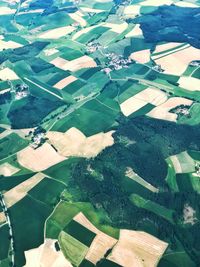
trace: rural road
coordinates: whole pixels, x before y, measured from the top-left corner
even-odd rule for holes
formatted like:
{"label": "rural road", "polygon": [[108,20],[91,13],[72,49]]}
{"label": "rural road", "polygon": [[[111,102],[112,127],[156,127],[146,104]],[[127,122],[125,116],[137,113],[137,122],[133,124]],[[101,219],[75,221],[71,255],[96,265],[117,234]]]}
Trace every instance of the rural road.
{"label": "rural road", "polygon": [[0,191],[0,204],[5,215],[7,223],[8,223],[9,230],[10,242],[10,247],[11,257],[10,261],[11,263],[11,267],[14,267],[15,265],[15,261],[14,246],[13,231],[10,218],[9,215],[8,210],[6,206],[6,204],[3,197],[3,195]]}

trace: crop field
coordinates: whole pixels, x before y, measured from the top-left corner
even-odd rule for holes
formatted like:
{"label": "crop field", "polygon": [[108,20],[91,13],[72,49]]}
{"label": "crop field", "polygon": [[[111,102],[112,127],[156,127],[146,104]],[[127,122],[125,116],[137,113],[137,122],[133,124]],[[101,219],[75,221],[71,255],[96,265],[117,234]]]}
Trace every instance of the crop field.
{"label": "crop field", "polygon": [[0,267],[58,267],[123,267],[198,267],[200,262],[200,139],[200,73],[199,14],[200,0],[136,0],[83,0],[79,1],[47,0],[5,0],[0,2]]}
{"label": "crop field", "polygon": [[0,227],[0,235],[1,241],[2,241],[4,245],[0,247],[0,263],[2,266],[2,262],[8,258],[9,247],[10,243],[9,236],[9,229],[7,224],[4,224],[4,225]]}
{"label": "crop field", "polygon": [[[17,135],[18,134],[13,133],[9,135],[0,140],[0,149],[1,153],[0,158],[1,159],[5,158],[17,153],[17,152],[25,147],[28,143],[26,140],[24,140]],[[14,148],[13,143],[15,143],[16,144]]]}
{"label": "crop field", "polygon": [[[23,266],[25,263],[25,257],[23,252],[33,247],[36,247],[43,243],[43,231],[41,230],[44,226],[45,218],[51,213],[51,209],[46,205],[35,200],[29,196],[27,196],[15,205],[9,209],[10,215],[13,222],[13,230],[15,237],[16,255],[15,253],[16,261],[16,266]],[[26,239],[28,235],[30,238]],[[31,235],[30,237],[30,233],[32,233]]]}
{"label": "crop field", "polygon": [[139,207],[143,208],[152,212],[153,212],[159,216],[163,217],[164,218],[170,222],[173,223],[173,210],[169,210],[164,207],[161,206],[156,203],[149,200],[147,200],[135,194],[134,194],[130,196],[130,201],[131,199],[132,203]]}
{"label": "crop field", "polygon": [[72,236],[62,231],[59,237],[59,243],[66,258],[75,266],[79,266],[82,261],[84,258],[88,250],[88,247],[83,244],[76,239],[72,237]]}

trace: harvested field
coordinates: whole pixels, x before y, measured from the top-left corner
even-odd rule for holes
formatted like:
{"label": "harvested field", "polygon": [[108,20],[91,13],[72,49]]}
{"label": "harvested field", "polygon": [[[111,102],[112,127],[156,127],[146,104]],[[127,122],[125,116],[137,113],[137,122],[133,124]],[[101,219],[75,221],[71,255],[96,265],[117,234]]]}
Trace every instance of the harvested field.
{"label": "harvested field", "polygon": [[78,267],[85,257],[86,253],[87,255],[88,247],[83,244],[76,239],[69,235],[63,231],[62,231],[59,236],[59,243],[62,250],[65,256],[73,265]]}
{"label": "harvested field", "polygon": [[0,212],[0,225],[4,223],[5,221],[6,223],[6,217],[4,213],[5,212]]}
{"label": "harvested field", "polygon": [[192,77],[187,77],[184,76],[180,77],[180,78],[178,82],[180,87],[184,88],[190,91],[200,91],[200,79],[199,79]]}
{"label": "harvested field", "polygon": [[180,2],[176,2],[175,5],[182,7],[191,7],[195,8],[196,7],[200,7],[194,3],[192,3],[184,1],[178,1]]}
{"label": "harvested field", "polygon": [[193,102],[194,101],[181,97],[173,97],[169,99],[164,103],[156,107],[147,114],[148,116],[153,118],[162,119],[170,121],[176,121],[177,118],[177,114],[174,113],[170,113],[169,111],[174,108],[181,105],[191,106]]}
{"label": "harvested field", "polygon": [[125,116],[129,116],[129,115],[143,107],[147,104],[149,103],[156,106],[161,104],[165,102],[167,99],[167,98],[166,94],[158,89],[149,87],[149,88],[146,89],[131,97],[125,101],[120,105],[122,112]]}
{"label": "harvested field", "polygon": [[95,9],[87,7],[81,7],[80,9],[85,12],[90,13],[100,13],[105,11],[101,9]]}
{"label": "harvested field", "polygon": [[64,27],[56,28],[52,30],[47,31],[39,35],[38,37],[44,39],[57,39],[66,35],[74,31],[75,29],[75,27],[71,26],[66,26]]}
{"label": "harvested field", "polygon": [[142,36],[143,38],[143,33],[140,27],[140,24],[136,24],[134,28],[127,34],[124,36],[127,38],[131,37]]}
{"label": "harvested field", "polygon": [[97,156],[102,150],[109,146],[111,146],[114,144],[114,140],[112,136],[113,132],[114,131],[112,131],[105,133],[99,133],[89,137],[87,137],[80,131],[76,128],[72,127],[74,128],[70,128],[67,132],[63,133],[59,132],[51,131],[47,133],[47,138],[49,139],[49,143],[50,143],[57,149],[59,154],[66,157],[73,156],[89,158]]}
{"label": "harvested field", "polygon": [[77,39],[84,34],[89,32],[91,30],[98,27],[98,25],[93,25],[95,26],[91,26],[83,29],[77,32],[73,35],[72,40],[76,40]]}
{"label": "harvested field", "polygon": [[154,49],[154,53],[158,53],[163,52],[169,49],[173,49],[181,45],[181,43],[171,42],[167,43],[165,43],[163,44],[157,45],[155,51]]}
{"label": "harvested field", "polygon": [[146,181],[142,178],[136,173],[135,173],[131,167],[127,167],[126,169],[125,176],[126,176],[140,184],[151,191],[155,193],[158,193],[159,191],[158,189]]}
{"label": "harvested field", "polygon": [[85,27],[87,24],[86,20],[83,18],[82,17],[79,13],[81,12],[77,13],[78,12],[74,13],[69,14],[69,15],[73,20],[77,22],[83,27]]}
{"label": "harvested field", "polygon": [[135,112],[146,105],[147,103],[145,101],[138,99],[137,100],[134,96],[125,101],[121,104],[120,105],[121,110],[124,115],[127,116],[128,116]]}
{"label": "harvested field", "polygon": [[171,156],[170,159],[172,161],[173,165],[174,168],[176,173],[190,173],[195,171],[195,161],[191,158],[187,152],[188,151],[184,151],[179,154]]}
{"label": "harvested field", "polygon": [[10,164],[6,162],[6,163],[1,164],[0,167],[0,175],[7,176],[11,176],[19,171],[20,171],[20,169],[15,167]]}
{"label": "harvested field", "polygon": [[2,51],[4,49],[12,49],[22,47],[22,45],[13,41],[8,41],[6,42],[2,40],[0,40],[0,51]]}
{"label": "harvested field", "polygon": [[2,6],[0,6],[0,16],[5,15],[14,14],[16,11],[16,9],[12,9],[8,7]]}
{"label": "harvested field", "polygon": [[27,180],[18,185],[5,193],[4,196],[4,198],[7,208],[9,208],[18,202],[26,196],[28,192],[29,191],[33,188],[41,181],[45,178],[45,174],[41,173],[38,173],[36,174]]}
{"label": "harvested field", "polygon": [[120,24],[108,23],[103,23],[102,26],[110,28],[111,30],[112,31],[116,33],[120,33],[119,34],[126,30],[128,26],[129,25],[125,22]]}
{"label": "harvested field", "polygon": [[47,267],[72,267],[71,263],[66,259],[61,251],[57,251],[55,247],[55,242],[56,244],[57,240],[49,239],[45,239],[44,243],[40,246],[37,248],[32,249],[27,251],[25,251],[26,263],[27,264],[23,267],[42,267],[40,266]]}
{"label": "harvested field", "polygon": [[140,10],[141,6],[139,5],[128,5],[130,6],[126,6],[124,9],[124,14],[126,17],[130,17],[135,16],[140,14]]}
{"label": "harvested field", "polygon": [[150,60],[150,50],[148,49],[144,50],[143,50],[136,52],[131,53],[130,58],[133,60],[142,64],[148,63]]}
{"label": "harvested field", "polygon": [[155,59],[156,64],[162,65],[161,66],[163,70],[164,68],[164,73],[167,73],[175,75],[180,75],[184,73],[184,72],[187,68],[190,62],[197,60],[200,58],[200,50],[191,46],[188,47],[188,48],[181,50],[178,51],[159,58],[157,59]]}
{"label": "harvested field", "polygon": [[11,80],[16,80],[20,78],[15,74],[15,72],[8,68],[4,68],[3,70],[0,70],[0,78],[2,81]]}
{"label": "harvested field", "polygon": [[52,49],[45,49],[44,52],[45,56],[50,56],[60,51],[54,48],[50,48]]}
{"label": "harvested field", "polygon": [[46,169],[66,159],[65,157],[60,156],[50,144],[46,143],[40,147],[36,149],[33,148],[29,146],[17,153],[17,158],[19,163],[24,167],[33,171],[41,171]]}
{"label": "harvested field", "polygon": [[85,258],[94,264],[96,264],[100,259],[104,257],[105,253],[110,249],[117,243],[117,239],[115,239],[97,229],[84,215],[81,211],[80,213],[77,214],[73,219],[91,231],[97,234],[93,241],[87,253]]}
{"label": "harvested field", "polygon": [[55,66],[64,70],[77,71],[83,68],[92,68],[97,66],[96,62],[90,57],[86,55],[79,58],[69,61],[68,61],[64,59],[59,57],[50,62],[55,65]]}
{"label": "harvested field", "polygon": [[148,0],[141,2],[140,5],[145,6],[155,6],[166,5],[170,5],[174,3],[172,0],[161,0],[157,1],[153,0]]}
{"label": "harvested field", "polygon": [[74,76],[71,75],[67,77],[56,83],[53,87],[54,87],[61,90],[62,89],[73,82],[77,80],[78,79]]}
{"label": "harvested field", "polygon": [[135,266],[140,267],[153,267],[157,266],[158,262],[165,251],[168,245],[168,244],[158,239],[151,235],[144,232],[139,231],[127,230],[120,230],[120,236],[119,240],[117,244],[112,251],[112,252],[108,257],[108,259],[126,267],[131,267]]}

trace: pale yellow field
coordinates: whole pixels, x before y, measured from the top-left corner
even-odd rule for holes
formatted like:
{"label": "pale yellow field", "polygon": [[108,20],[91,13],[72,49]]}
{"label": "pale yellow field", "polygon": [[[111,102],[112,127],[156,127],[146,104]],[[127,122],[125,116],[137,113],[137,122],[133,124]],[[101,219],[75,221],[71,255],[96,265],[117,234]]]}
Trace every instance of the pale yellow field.
{"label": "pale yellow field", "polygon": [[182,1],[178,1],[180,2],[175,3],[175,5],[183,7],[199,7],[199,6],[193,3]]}
{"label": "pale yellow field", "polygon": [[57,149],[59,154],[65,157],[75,156],[89,158],[97,156],[102,150],[109,146],[111,146],[114,144],[114,140],[112,136],[113,132],[114,131],[112,131],[105,133],[99,133],[95,135],[88,137],[85,136],[82,132],[77,129],[73,127],[73,128],[69,129],[66,133],[57,132],[53,131],[49,131],[46,136],[49,140],[49,144],[50,143]]}
{"label": "pale yellow field", "polygon": [[25,251],[26,265],[25,263],[24,267],[72,267],[71,263],[66,259],[61,251],[56,251],[55,246],[55,244],[57,240],[49,239],[45,239],[44,243],[37,248],[32,249],[27,251]]}
{"label": "pale yellow field", "polygon": [[77,80],[78,79],[74,76],[71,75],[63,79],[57,83],[52,87],[54,87],[61,90],[62,89],[73,82]]}
{"label": "pale yellow field", "polygon": [[125,267],[131,267],[135,266],[140,267],[153,267],[157,266],[158,262],[165,251],[168,245],[168,244],[151,235],[144,232],[139,231],[127,230],[120,230],[120,237],[118,242],[112,251],[111,255],[108,256],[108,259],[117,263]]}
{"label": "pale yellow field", "polygon": [[132,17],[140,14],[140,10],[141,6],[140,5],[136,5],[136,4],[134,5],[130,5],[125,7],[124,10],[124,14],[128,19],[128,17]]}
{"label": "pale yellow field", "polygon": [[7,136],[7,135],[11,134],[11,130],[10,129],[6,129],[5,131],[0,134],[0,139],[1,139]]}
{"label": "pale yellow field", "polygon": [[117,242],[117,240],[101,232],[95,237],[87,253],[85,258],[89,261],[96,265],[97,262],[104,257],[105,253],[114,246]]}
{"label": "pale yellow field", "polygon": [[83,27],[85,27],[87,24],[86,20],[83,18],[82,17],[80,14],[80,11],[79,13],[75,12],[76,13],[69,13],[69,15],[73,20],[77,22]]}
{"label": "pale yellow field", "polygon": [[1,95],[10,91],[10,88],[6,89],[0,91],[0,95]]}
{"label": "pale yellow field", "polygon": [[6,41],[8,42],[1,40],[0,41],[0,51],[2,51],[4,49],[12,49],[22,47],[22,45],[13,41]]}
{"label": "pale yellow field", "polygon": [[16,9],[12,9],[8,7],[2,6],[0,8],[0,15],[4,15],[13,14],[16,12]]}
{"label": "pale yellow field", "polygon": [[195,171],[195,162],[190,156],[187,152],[188,151],[184,151],[176,155],[173,155],[170,157],[170,161],[171,160],[176,173],[191,173]]}
{"label": "pale yellow field", "polygon": [[104,3],[108,2],[112,2],[112,0],[96,0],[96,2]]}
{"label": "pale yellow field", "polygon": [[53,59],[50,63],[61,69],[65,69],[65,66],[69,61],[60,57],[56,57],[58,58]]}
{"label": "pale yellow field", "polygon": [[176,173],[182,173],[182,170],[181,165],[176,155],[174,155],[170,157],[170,159],[172,163]]}
{"label": "pale yellow field", "polygon": [[173,97],[169,99],[164,103],[158,106],[153,109],[147,114],[148,116],[153,118],[162,119],[170,121],[172,121],[176,122],[177,116],[178,115],[174,113],[170,113],[169,111],[174,108],[180,105],[192,106],[193,101],[182,97]]}
{"label": "pale yellow field", "polygon": [[167,101],[167,97],[166,93],[156,88],[148,87],[149,88],[145,89],[137,94],[136,93],[135,98],[140,99],[146,101],[146,102],[156,106],[160,105]]}
{"label": "pale yellow field", "polygon": [[16,80],[20,78],[16,75],[16,74],[15,72],[8,68],[4,68],[3,70],[0,70],[0,78],[2,81],[11,80]]}
{"label": "pale yellow field", "polygon": [[43,33],[38,36],[39,38],[46,39],[57,39],[66,35],[74,31],[75,29],[75,27],[71,26],[64,26],[66,27],[62,27],[50,30]]}
{"label": "pale yellow field", "polygon": [[150,103],[154,105],[159,105],[163,103],[167,100],[167,97],[165,93],[158,89],[149,87],[149,88],[146,89],[131,97],[122,103],[121,102],[120,107],[122,112],[125,116],[129,116],[129,115],[143,107],[147,104]]}
{"label": "pale yellow field", "polygon": [[147,103],[145,101],[138,99],[133,96],[134,97],[132,97],[125,101],[121,104],[120,105],[121,110],[124,115],[127,116],[128,116],[135,112],[146,105]]}
{"label": "pale yellow field", "polygon": [[166,5],[170,5],[174,3],[172,0],[161,0],[157,1],[153,0],[146,0],[142,2],[140,2],[141,7],[142,6],[155,6]]}
{"label": "pale yellow field", "polygon": [[20,171],[20,169],[15,167],[10,164],[6,162],[6,163],[1,164],[0,167],[0,175],[7,176],[11,176],[19,171]]}
{"label": "pale yellow field", "polygon": [[81,57],[70,61],[68,61],[64,59],[59,57],[50,62],[53,64],[57,67],[62,69],[65,70],[75,71],[79,70],[83,68],[89,68],[96,67],[97,65],[93,58],[90,57],[86,55],[85,55]]}
{"label": "pale yellow field", "polygon": [[45,174],[41,173],[38,173],[36,174],[15,187],[11,189],[4,194],[4,198],[7,208],[11,207],[12,206],[18,202],[26,196],[28,192],[29,191],[33,188],[41,181],[45,178]]}
{"label": "pale yellow field", "polygon": [[157,188],[152,185],[142,178],[136,173],[135,173],[131,167],[127,167],[126,169],[125,176],[126,176],[131,179],[135,181],[151,191],[155,193],[157,193],[160,191]]}
{"label": "pale yellow field", "polygon": [[29,146],[26,148],[17,153],[17,157],[19,164],[26,168],[31,170],[34,171],[41,171],[46,169],[66,159],[66,158],[59,155],[53,148],[50,144],[46,143],[40,147],[36,149],[33,148]]}
{"label": "pale yellow field", "polygon": [[45,10],[43,9],[35,9],[33,10],[28,10],[19,12],[18,15],[27,14],[37,13],[41,13]]}
{"label": "pale yellow field", "polygon": [[105,11],[101,9],[95,9],[87,7],[81,7],[80,9],[85,12],[90,13],[100,13]]}
{"label": "pale yellow field", "polygon": [[185,44],[181,47],[175,47],[171,50],[173,51],[162,51],[162,54],[158,55],[153,54],[151,57],[154,61],[155,61],[162,57],[167,57],[168,55],[177,53],[179,51],[183,51],[183,50],[187,51],[186,48],[187,50],[190,46],[189,44]]}
{"label": "pale yellow field", "polygon": [[156,46],[156,48],[154,52],[155,53],[163,52],[169,49],[176,48],[176,47],[181,45],[183,43],[170,42],[169,43],[161,44]]}
{"label": "pale yellow field", "polygon": [[176,122],[177,118],[177,114],[168,112],[166,109],[164,109],[156,107],[147,114],[145,114],[152,118],[160,119],[169,121]]}
{"label": "pale yellow field", "polygon": [[96,264],[105,254],[105,253],[117,243],[117,240],[111,237],[97,229],[84,215],[84,214],[80,212],[80,213],[76,215],[73,219],[91,231],[97,234],[93,241],[87,253],[85,258],[94,264]]}
{"label": "pale yellow field", "polygon": [[54,48],[49,48],[51,49],[45,49],[44,52],[46,56],[50,56],[55,54],[60,51]]}
{"label": "pale yellow field", "polygon": [[136,24],[136,25],[129,33],[124,36],[127,38],[132,37],[139,36],[143,37],[143,33],[140,27],[140,24]]}
{"label": "pale yellow field", "polygon": [[190,62],[194,61],[195,60],[199,60],[200,58],[200,50],[191,46],[185,49],[163,57],[155,60],[156,64],[161,65],[162,69],[164,69],[164,73],[167,73],[177,75],[181,75],[187,68]]}
{"label": "pale yellow field", "polygon": [[73,35],[72,40],[76,40],[78,38],[82,35],[89,32],[91,30],[99,26],[97,25],[93,25],[95,26],[91,26],[83,29],[77,32]]}
{"label": "pale yellow field", "polygon": [[127,29],[128,25],[126,22],[119,24],[110,23],[106,22],[108,23],[102,23],[102,27],[103,26],[110,28],[111,30],[112,31],[120,34],[121,33]]}
{"label": "pale yellow field", "polygon": [[195,77],[190,77],[182,76],[178,81],[180,87],[184,88],[190,91],[200,91],[200,79],[194,78]]}
{"label": "pale yellow field", "polygon": [[4,223],[5,221],[6,223],[6,217],[4,213],[5,212],[0,212],[0,225]]}
{"label": "pale yellow field", "polygon": [[144,50],[143,50],[131,53],[130,58],[133,60],[142,64],[148,63],[150,60],[150,50],[148,49]]}

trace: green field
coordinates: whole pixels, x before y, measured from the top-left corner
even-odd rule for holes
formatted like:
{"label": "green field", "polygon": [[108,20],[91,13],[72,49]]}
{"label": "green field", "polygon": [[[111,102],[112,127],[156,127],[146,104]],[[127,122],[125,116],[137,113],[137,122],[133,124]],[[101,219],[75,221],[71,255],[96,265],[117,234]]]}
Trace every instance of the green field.
{"label": "green field", "polygon": [[0,246],[0,266],[2,266],[1,264],[1,260],[2,261],[8,257],[9,248],[10,244],[9,233],[9,229],[8,224],[4,224],[2,227],[0,224],[0,239],[3,245]]}
{"label": "green field", "polygon": [[35,199],[30,196],[27,196],[10,208],[9,211],[13,229],[13,233],[15,240],[15,257],[16,267],[22,267],[25,263],[25,259],[23,251],[29,250],[34,247],[37,247],[43,243],[44,236],[43,231],[45,221],[52,211],[52,209],[46,204]]}
{"label": "green field", "polygon": [[96,235],[96,234],[91,231],[74,220],[73,220],[64,228],[64,232],[65,232],[72,236],[76,239],[78,240],[85,245],[89,247],[90,247],[91,244]]}
{"label": "green field", "polygon": [[[9,157],[21,150],[27,146],[29,142],[21,138],[16,134],[14,133],[12,133],[8,135],[7,136],[0,140],[0,160],[5,159],[3,158]],[[14,144],[16,145],[13,145]]]}
{"label": "green field", "polygon": [[167,161],[168,167],[168,171],[166,179],[166,181],[168,185],[172,191],[173,192],[178,192],[179,190],[176,179],[176,173],[174,169],[173,165],[170,159],[169,158],[165,161]]}
{"label": "green field", "polygon": [[59,236],[59,243],[61,247],[63,253],[68,260],[75,266],[79,266],[82,261],[84,258],[88,250],[88,247],[83,244],[76,239],[64,232],[60,232],[62,233]]}
{"label": "green field", "polygon": [[172,210],[170,210],[152,201],[148,200],[145,199],[136,194],[132,194],[130,197],[131,202],[138,207],[148,210],[156,214],[157,215],[162,217],[172,223],[174,223],[173,220],[173,215],[174,211]]}
{"label": "green field", "polygon": [[99,210],[100,211],[97,211],[93,208],[91,204],[87,203],[79,202],[75,203],[61,202],[56,208],[50,218],[48,219],[46,227],[46,236],[49,238],[57,238],[60,232],[61,231],[66,227],[73,218],[74,216],[80,212],[83,212],[84,214],[87,218],[92,223],[100,230],[114,237],[118,237],[119,231],[119,230],[109,226],[110,225],[105,223],[106,215],[103,211]]}

